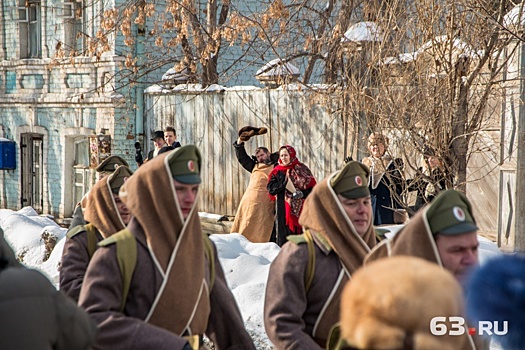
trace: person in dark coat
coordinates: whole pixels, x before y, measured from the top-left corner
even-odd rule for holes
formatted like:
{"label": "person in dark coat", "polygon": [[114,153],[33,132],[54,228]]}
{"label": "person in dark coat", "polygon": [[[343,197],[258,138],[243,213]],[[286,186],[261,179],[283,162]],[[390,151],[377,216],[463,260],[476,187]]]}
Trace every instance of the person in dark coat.
{"label": "person in dark coat", "polygon": [[289,236],[288,241],[271,264],[265,294],[264,315],[265,329],[272,343],[279,349],[316,350],[325,348],[330,330],[339,319],[340,297],[345,283],[362,264],[365,257],[376,243],[372,222],[372,211],[368,183],[369,169],[359,162],[349,162],[338,172],[329,176],[314,187],[304,206],[299,222],[305,231],[303,235]]}
{"label": "person in dark coat", "polygon": [[133,173],[127,166],[119,166],[115,172],[96,183],[91,190],[86,202],[85,217],[89,224],[79,226],[74,230],[67,233],[62,256],[59,278],[60,284],[60,290],[78,302],[82,282],[89,262],[97,247],[98,242],[124,229],[131,219],[130,212],[118,196],[119,191],[122,186]]}
{"label": "person in dark coat", "polygon": [[0,328],[0,349],[5,350],[72,350],[89,350],[95,338],[96,328],[86,313],[71,300],[56,289],[44,275],[37,271],[23,267],[16,259],[14,253],[5,240],[3,232],[0,228],[0,320],[2,320]]}
{"label": "person in dark coat", "polygon": [[453,182],[453,175],[448,172],[444,163],[441,158],[437,156],[431,148],[427,147],[424,152],[423,159],[423,167],[419,168],[413,179],[407,180],[407,191],[416,191],[417,194],[415,204],[411,211],[415,212],[421,208],[426,204],[431,202],[440,192],[446,190],[448,186],[451,186]]}
{"label": "person in dark coat", "polygon": [[309,195],[316,183],[315,178],[308,167],[297,159],[295,148],[289,145],[279,147],[279,163],[272,171],[269,176],[267,187],[271,199],[276,202],[276,243],[281,247],[286,241],[286,237],[292,234],[302,234],[302,229],[299,223],[299,219],[305,199]]}
{"label": "person in dark coat", "polygon": [[144,164],[145,163],[151,160],[158,155],[159,151],[164,147],[169,146],[166,142],[164,138],[164,133],[162,130],[158,130],[153,133],[153,134],[150,140],[153,141],[154,145],[154,149],[150,150],[148,153],[147,157],[144,161]]}
{"label": "person in dark coat", "polygon": [[402,161],[400,158],[392,159],[386,152],[388,145],[388,138],[378,133],[373,133],[369,136],[368,145],[371,155],[363,159],[362,163],[369,167],[371,173],[369,186],[371,195],[374,218],[374,225],[396,224],[403,223],[395,221],[395,211],[403,208],[401,201],[404,183],[402,173]]}
{"label": "person in dark coat", "polygon": [[[252,242],[258,243],[262,243],[270,241],[274,227],[275,206],[269,197],[266,186],[268,182],[268,177],[278,160],[278,153],[270,153],[266,147],[257,147],[255,151],[255,156],[250,157],[247,153],[245,147],[245,143],[249,140],[251,136],[244,135],[248,132],[239,131],[240,136],[233,144],[233,145],[238,162],[251,174],[248,186],[239,204],[231,230],[232,233],[239,233],[243,235]],[[260,130],[257,134],[261,134]]]}
{"label": "person in dark coat", "polygon": [[[204,334],[212,340],[216,350],[231,349],[255,349],[251,338],[245,329],[239,309],[225,279],[215,246],[202,231],[197,206],[202,162],[199,150],[194,145],[186,145],[156,157],[138,169],[120,190],[119,195],[134,216],[126,229],[101,242],[88,267],[81,290],[79,303],[98,324],[99,332],[94,349],[141,349],[172,350],[201,349]],[[136,259],[130,280],[124,280],[119,258],[119,241],[136,242]],[[125,290],[123,285],[128,283],[129,287]]]}

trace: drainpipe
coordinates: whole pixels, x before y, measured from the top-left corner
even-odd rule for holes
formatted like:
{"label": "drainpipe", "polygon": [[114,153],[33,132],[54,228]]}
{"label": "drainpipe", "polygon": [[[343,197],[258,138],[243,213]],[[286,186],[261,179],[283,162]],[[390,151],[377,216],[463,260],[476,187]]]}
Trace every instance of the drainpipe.
{"label": "drainpipe", "polygon": [[0,23],[0,27],[2,39],[3,60],[6,60],[7,58],[6,35],[5,24],[6,23],[5,16],[5,11],[4,7],[5,3],[3,1],[0,7],[0,18],[2,19]]}
{"label": "drainpipe", "polygon": [[520,45],[520,60],[519,73],[520,95],[518,119],[517,156],[516,183],[516,213],[514,217],[515,219],[515,251],[520,252],[525,251],[525,167],[525,150],[523,146],[525,143],[525,109],[524,105],[525,101],[525,85],[523,81],[525,65],[525,46],[522,42]]}

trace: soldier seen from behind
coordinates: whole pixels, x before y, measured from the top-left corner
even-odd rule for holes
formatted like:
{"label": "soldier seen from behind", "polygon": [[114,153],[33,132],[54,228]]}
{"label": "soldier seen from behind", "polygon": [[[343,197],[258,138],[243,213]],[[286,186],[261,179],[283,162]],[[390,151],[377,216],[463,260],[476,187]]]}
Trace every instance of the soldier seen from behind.
{"label": "soldier seen from behind", "polygon": [[22,266],[17,260],[13,251],[4,238],[3,232],[0,228],[0,318],[1,322],[0,333],[0,349],[5,350],[90,350],[95,338],[96,328],[88,315],[71,300],[55,288],[42,273]]}

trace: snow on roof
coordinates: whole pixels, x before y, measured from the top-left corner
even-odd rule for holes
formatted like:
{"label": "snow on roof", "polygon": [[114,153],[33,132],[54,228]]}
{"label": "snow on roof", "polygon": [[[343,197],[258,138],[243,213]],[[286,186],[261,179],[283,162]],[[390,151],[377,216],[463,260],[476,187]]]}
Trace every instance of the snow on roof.
{"label": "snow on roof", "polygon": [[383,40],[383,30],[374,22],[367,21],[356,23],[349,27],[344,36],[341,40],[343,42],[361,42],[366,41],[375,42],[379,42]]}
{"label": "snow on roof", "polygon": [[408,53],[402,53],[395,57],[386,57],[381,64],[387,65],[392,64],[412,62],[418,58],[418,56],[424,53],[431,54],[431,49],[436,45],[442,44],[451,45],[454,54],[458,57],[467,56],[467,57],[478,58],[484,54],[483,50],[476,51],[468,44],[458,38],[454,38],[451,43],[449,38],[445,35],[441,36],[438,36],[433,39],[426,42],[417,49],[416,51]]}
{"label": "snow on roof", "polygon": [[296,75],[300,75],[300,72],[298,68],[289,62],[284,63],[281,59],[277,58],[277,59],[272,60],[267,63],[255,73],[256,76],[281,76]]}
{"label": "snow on roof", "polygon": [[504,16],[503,21],[503,25],[505,26],[516,25],[521,24],[521,25],[525,24],[525,12],[524,5],[522,4],[518,4]]}
{"label": "snow on roof", "polygon": [[187,81],[189,76],[190,72],[188,68],[186,68],[182,70],[177,70],[174,68],[170,68],[163,74],[162,79],[163,80],[168,80],[183,81],[183,82]]}
{"label": "snow on roof", "polygon": [[145,89],[145,93],[167,93],[175,91],[188,92],[218,92],[226,90],[225,87],[217,84],[213,84],[205,88],[200,84],[182,84],[176,85],[172,87],[163,86],[158,84],[155,84]]}

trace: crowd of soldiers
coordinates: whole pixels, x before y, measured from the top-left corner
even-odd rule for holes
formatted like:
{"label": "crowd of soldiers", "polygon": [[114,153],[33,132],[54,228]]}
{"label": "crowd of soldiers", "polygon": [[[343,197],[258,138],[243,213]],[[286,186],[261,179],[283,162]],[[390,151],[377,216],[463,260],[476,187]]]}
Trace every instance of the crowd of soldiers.
{"label": "crowd of soldiers", "polygon": [[[276,349],[484,349],[486,340],[468,332],[435,336],[431,324],[433,317],[466,317],[464,295],[468,288],[468,277],[478,264],[478,228],[469,200],[460,192],[453,190],[442,191],[430,204],[421,208],[393,238],[380,240],[374,227],[373,170],[363,162],[349,161],[339,170],[317,183],[294,158],[295,151],[287,146],[281,147],[277,165],[266,148],[258,148],[255,159],[248,157],[243,145],[252,136],[263,134],[264,130],[250,127],[240,131],[234,146],[240,163],[252,173],[248,190],[254,193],[243,204],[252,206],[248,211],[240,208],[233,228],[256,242],[267,242],[275,231],[274,220],[249,220],[261,207],[254,209],[253,201],[262,185],[269,190],[272,176],[280,170],[287,173],[280,180],[288,210],[294,210],[295,200],[301,200],[301,210],[294,227],[300,227],[301,231],[286,231],[280,252],[270,266],[264,302],[264,328]],[[76,310],[69,299],[60,301],[70,309],[57,311],[61,315],[67,312],[67,327],[55,334],[50,332],[46,345],[16,345],[22,340],[5,335],[14,328],[0,329],[0,338],[7,349],[181,349],[255,349],[254,343],[245,328],[239,308],[227,284],[214,243],[202,231],[197,206],[203,161],[198,148],[193,145],[185,145],[158,155],[142,164],[134,174],[121,157],[111,156],[98,167],[101,177],[79,205],[78,220],[68,232],[61,263],[60,289],[81,307]],[[1,270],[19,268],[0,239],[0,257],[7,256]],[[274,204],[270,201],[264,209],[274,216]],[[77,344],[67,343],[77,333]],[[288,186],[294,177],[298,182]],[[53,298],[59,298],[53,293],[46,291]],[[96,329],[86,317],[87,312]]]}

